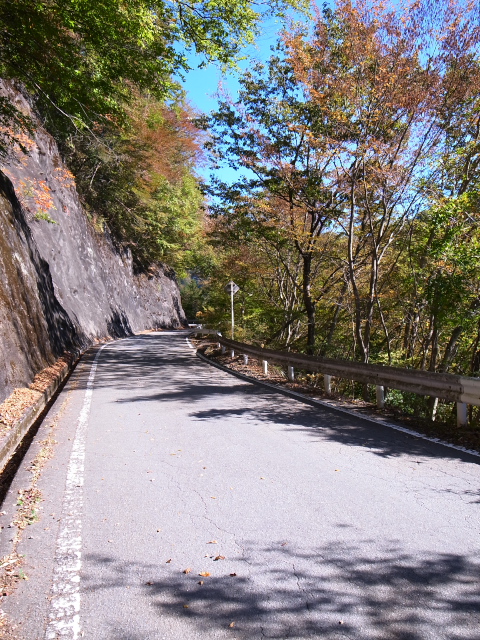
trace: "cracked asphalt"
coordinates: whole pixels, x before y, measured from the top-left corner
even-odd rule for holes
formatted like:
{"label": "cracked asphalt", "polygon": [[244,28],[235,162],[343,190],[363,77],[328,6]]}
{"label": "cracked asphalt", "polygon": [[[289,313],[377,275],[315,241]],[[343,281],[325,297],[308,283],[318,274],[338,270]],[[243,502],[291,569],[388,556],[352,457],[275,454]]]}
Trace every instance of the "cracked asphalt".
{"label": "cracked asphalt", "polygon": [[[332,410],[315,408],[238,379],[199,360],[185,342],[186,332],[164,332],[137,336],[107,345],[99,358],[88,425],[83,493],[81,595],[80,619],[83,638],[95,640],[277,639],[480,640],[480,459]],[[25,556],[26,580],[0,605],[14,621],[21,623],[20,640],[44,639],[67,465],[92,357],[78,367],[37,436],[5,499],[2,525],[12,519],[18,489],[28,484],[29,466],[49,428],[58,442],[38,484],[44,497],[39,521],[26,529],[19,549]],[[9,528],[3,531],[2,552],[8,552]]]}

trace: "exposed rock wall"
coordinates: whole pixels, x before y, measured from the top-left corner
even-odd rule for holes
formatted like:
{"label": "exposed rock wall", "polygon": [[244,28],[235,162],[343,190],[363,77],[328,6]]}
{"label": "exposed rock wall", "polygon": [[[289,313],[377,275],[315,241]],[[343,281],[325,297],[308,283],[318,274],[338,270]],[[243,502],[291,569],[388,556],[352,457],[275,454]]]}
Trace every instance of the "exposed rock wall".
{"label": "exposed rock wall", "polygon": [[[0,174],[0,403],[15,387],[28,385],[37,371],[51,363],[67,349],[86,346],[96,340],[111,337],[120,337],[149,328],[182,326],[185,320],[176,281],[168,269],[159,266],[147,274],[135,274],[130,254],[116,248],[107,233],[96,233],[81,207],[73,178],[61,161],[55,142],[41,127],[33,140],[24,140],[30,155],[18,155],[7,163]],[[25,110],[29,109],[28,103],[10,87],[3,85],[0,89]],[[54,223],[42,218],[51,218]]]}

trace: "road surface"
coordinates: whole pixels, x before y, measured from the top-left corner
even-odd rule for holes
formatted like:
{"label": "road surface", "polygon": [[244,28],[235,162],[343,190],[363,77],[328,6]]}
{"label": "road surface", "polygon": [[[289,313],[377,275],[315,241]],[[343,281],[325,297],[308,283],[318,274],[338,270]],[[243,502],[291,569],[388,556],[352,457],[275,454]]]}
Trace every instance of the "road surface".
{"label": "road surface", "polygon": [[[183,332],[160,332],[117,341],[86,357],[75,372],[39,431],[4,502],[3,526],[13,519],[19,489],[28,487],[32,477],[31,463],[48,440],[56,440],[37,483],[42,495],[39,520],[25,529],[18,551],[25,554],[24,570],[27,577],[0,605],[14,621],[21,622],[20,639],[81,638],[94,640],[321,639],[438,640],[480,639],[480,459],[333,410],[314,408],[229,375],[197,359]],[[1,554],[6,554],[15,529],[4,528]]]}

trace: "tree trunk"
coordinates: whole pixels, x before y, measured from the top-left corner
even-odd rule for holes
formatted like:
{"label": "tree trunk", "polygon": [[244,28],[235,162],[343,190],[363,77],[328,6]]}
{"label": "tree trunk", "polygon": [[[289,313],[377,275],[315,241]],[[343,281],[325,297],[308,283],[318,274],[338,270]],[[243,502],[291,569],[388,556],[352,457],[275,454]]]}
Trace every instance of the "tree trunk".
{"label": "tree trunk", "polygon": [[337,325],[340,312],[340,308],[346,294],[348,286],[347,282],[344,282],[340,294],[339,299],[335,306],[335,310],[331,321],[329,331],[324,344],[321,350],[320,355],[324,355],[327,353],[333,338],[334,333]]}
{"label": "tree trunk", "polygon": [[459,338],[463,331],[463,326],[457,326],[453,331],[444,353],[442,361],[438,369],[441,372],[446,372],[450,366],[456,351],[456,346]]}
{"label": "tree trunk", "polygon": [[303,275],[302,290],[304,303],[307,316],[307,355],[314,355],[315,339],[315,304],[312,299],[311,290],[311,277],[312,255],[310,252],[303,255]]}
{"label": "tree trunk", "polygon": [[[429,371],[435,372],[437,359],[438,355],[438,329],[436,319],[434,315],[433,320],[431,339],[431,356],[430,360]],[[431,396],[428,400],[428,406],[430,414],[431,420],[435,421],[438,403],[438,398]]]}

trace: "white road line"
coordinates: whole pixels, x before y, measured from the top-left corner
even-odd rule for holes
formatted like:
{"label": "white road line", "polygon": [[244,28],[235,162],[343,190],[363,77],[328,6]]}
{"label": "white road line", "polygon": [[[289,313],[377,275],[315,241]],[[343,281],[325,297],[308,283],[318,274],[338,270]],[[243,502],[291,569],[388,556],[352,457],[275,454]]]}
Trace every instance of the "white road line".
{"label": "white road line", "polygon": [[76,640],[80,635],[80,579],[82,536],[83,489],[84,477],[85,445],[88,422],[92,398],[95,375],[100,354],[106,345],[103,345],[96,353],[89,376],[83,404],[78,420],[68,468],[62,511],[61,524],[57,540],[49,616],[44,640],[54,640],[58,638]]}
{"label": "white road line", "polygon": [[188,345],[191,349],[195,350],[195,348],[192,344],[188,338],[186,338],[186,341]]}

